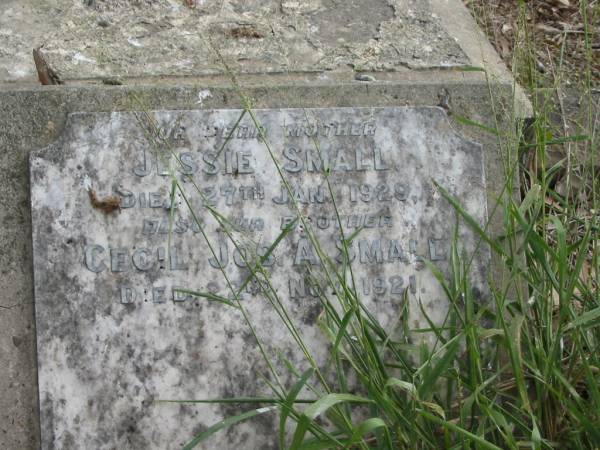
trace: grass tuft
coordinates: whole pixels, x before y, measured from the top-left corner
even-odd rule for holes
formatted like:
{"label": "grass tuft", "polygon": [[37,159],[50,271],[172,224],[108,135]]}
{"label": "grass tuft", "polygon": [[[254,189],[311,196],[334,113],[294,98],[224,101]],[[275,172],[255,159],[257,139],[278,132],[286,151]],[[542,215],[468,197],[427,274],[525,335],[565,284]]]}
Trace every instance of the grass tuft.
{"label": "grass tuft", "polygon": [[[234,288],[225,271],[221,271],[230,291],[228,298],[189,290],[181,291],[240,310],[270,371],[263,379],[273,393],[270,398],[210,399],[198,402],[263,403],[268,406],[247,411],[218,423],[191,439],[185,448],[190,449],[223,428],[268,412],[279,412],[278,441],[282,449],[526,449],[600,448],[600,325],[598,187],[598,110],[593,108],[594,29],[589,16],[597,17],[592,2],[580,1],[580,14],[585,22],[583,45],[585,69],[579,78],[584,115],[575,130],[564,125],[569,118],[557,103],[563,127],[556,125],[557,104],[540,96],[540,86],[561,97],[565,77],[562,58],[540,77],[539,50],[529,15],[531,6],[519,0],[512,25],[515,52],[510,65],[531,94],[536,116],[526,130],[509,110],[506,128],[485,125],[464,117],[455,117],[462,124],[491,134],[505,153],[506,185],[493,213],[501,217],[505,227],[499,238],[480,225],[442,185],[438,189],[504,267],[505,280],[491,280],[491,303],[478,305],[472,295],[469,277],[472,259],[462,253],[455,235],[452,250],[452,272],[449,280],[429,265],[445,292],[450,306],[446,320],[441,326],[430,321],[428,330],[410,330],[408,291],[393,329],[385,329],[365,307],[355,286],[348,247],[357,234],[342,237],[344,261],[335,265],[326,255],[298,203],[291,204],[318,257],[327,289],[316,289],[322,312],[317,323],[331,346],[330,359],[320,366],[287,310],[286,303],[272,285],[263,263],[297,222],[284,229],[263,257],[245,261],[251,272],[244,284],[255,281],[306,361],[307,369],[301,373],[288,364],[295,381],[290,387],[281,382],[275,358],[262,343],[240,298],[241,290]],[[202,198],[202,188],[192,182],[192,193],[173,176],[172,199],[178,192],[189,207],[192,194]],[[248,116],[258,130],[263,130],[248,98],[232,74],[244,111],[240,118]],[[290,186],[263,131],[260,137],[286,188],[291,195]],[[206,203],[203,213],[213,215],[236,248],[238,244],[224,218]],[[417,345],[410,336],[424,332],[434,337],[434,345]],[[204,232],[196,211],[192,214],[214,257],[216,244]],[[334,199],[326,170],[323,176]],[[152,117],[142,117],[142,122],[152,124]],[[334,201],[332,206],[338,221],[340,216]],[[152,126],[144,126],[150,134],[156,133]],[[494,102],[493,89],[490,85],[490,102]]]}

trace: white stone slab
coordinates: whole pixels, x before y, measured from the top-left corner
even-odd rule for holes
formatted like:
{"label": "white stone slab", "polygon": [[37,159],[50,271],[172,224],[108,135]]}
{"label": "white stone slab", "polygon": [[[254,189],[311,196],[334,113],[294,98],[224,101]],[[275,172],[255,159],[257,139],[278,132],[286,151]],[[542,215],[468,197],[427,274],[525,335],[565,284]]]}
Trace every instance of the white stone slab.
{"label": "white stone slab", "polygon": [[[211,246],[234,288],[239,287],[250,273],[240,252],[228,237],[228,232],[249,259],[267,249],[295,215],[275,165],[247,113],[224,145],[242,111],[217,110],[209,111],[162,111],[147,113],[73,113],[60,140],[31,158],[31,191],[42,442],[45,449],[180,448],[193,434],[232,413],[231,406],[184,406],[156,403],[160,399],[194,399],[269,394],[258,374],[267,371],[242,314],[233,307],[174,291],[179,287],[232,297]],[[435,187],[434,181],[451,191],[480,224],[486,221],[486,195],[482,147],[457,136],[441,108],[380,108],[280,109],[255,111],[280,167],[317,239],[338,269],[340,232],[326,181],[330,181],[346,237],[363,227],[351,244],[354,276],[361,299],[387,327],[396,321],[406,289],[410,302],[410,327],[428,327],[418,307],[419,299],[434,321],[442,322],[448,308],[443,291],[423,262],[426,258],[448,274],[451,239],[457,222],[455,212]],[[273,286],[320,362],[327,358],[326,340],[315,323],[322,309],[310,286],[307,267],[319,281],[325,278],[302,224],[298,224],[266,261]],[[241,293],[242,303],[272,355],[280,351],[301,368],[306,365],[255,280]],[[276,448],[273,417],[265,417],[216,436],[204,449]],[[474,259],[473,284],[477,296],[483,296],[489,257],[485,251]],[[462,225],[458,232],[462,251],[472,254],[478,243],[474,233]],[[176,194],[171,238],[169,232],[171,179],[168,166],[184,191]],[[90,188],[99,202],[116,197],[122,209],[108,213],[92,203]],[[200,197],[237,227],[218,223]],[[164,142],[146,130],[155,119]],[[185,204],[190,201],[201,227]],[[167,159],[170,150],[180,159]],[[332,287],[324,290],[333,300]],[[282,370],[283,380],[292,378]]]}

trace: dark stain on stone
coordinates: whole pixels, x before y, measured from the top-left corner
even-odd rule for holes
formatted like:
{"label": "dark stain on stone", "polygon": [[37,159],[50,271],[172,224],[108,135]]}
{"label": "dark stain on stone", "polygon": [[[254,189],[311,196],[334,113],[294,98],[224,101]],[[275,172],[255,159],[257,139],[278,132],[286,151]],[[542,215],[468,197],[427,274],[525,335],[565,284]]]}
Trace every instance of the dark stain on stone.
{"label": "dark stain on stone", "polygon": [[105,214],[111,214],[121,211],[121,197],[114,195],[106,196],[108,197],[99,198],[94,189],[89,189],[88,193],[90,200],[91,205],[96,209],[100,210]]}
{"label": "dark stain on stone", "polygon": [[307,305],[302,317],[303,323],[307,325],[314,325],[317,321],[317,319],[322,310],[320,302],[316,300],[311,300],[309,305]]}
{"label": "dark stain on stone", "polygon": [[61,436],[63,444],[63,448],[64,450],[71,449],[75,449],[76,447],[76,440],[72,433],[68,431],[65,431]]}
{"label": "dark stain on stone", "polygon": [[250,24],[244,24],[229,29],[225,31],[225,35],[231,37],[235,39],[261,39],[265,36],[261,32],[256,29],[254,25]]}
{"label": "dark stain on stone", "polygon": [[41,421],[40,425],[42,429],[42,436],[46,438],[42,443],[42,445],[46,445],[49,450],[55,449],[55,441],[54,410],[54,403],[50,393],[46,392],[40,404]]}
{"label": "dark stain on stone", "polygon": [[150,444],[143,434],[143,431],[138,428],[138,424],[144,417],[147,413],[147,408],[137,409],[139,408],[132,407],[121,421],[117,424],[116,433],[120,440],[125,439],[130,444],[130,448],[150,448]]}

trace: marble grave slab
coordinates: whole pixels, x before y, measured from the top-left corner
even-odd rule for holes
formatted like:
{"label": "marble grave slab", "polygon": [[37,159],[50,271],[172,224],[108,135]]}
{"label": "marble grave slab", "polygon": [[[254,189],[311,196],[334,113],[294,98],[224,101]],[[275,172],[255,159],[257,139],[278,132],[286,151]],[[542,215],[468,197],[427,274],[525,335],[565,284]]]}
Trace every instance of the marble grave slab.
{"label": "marble grave slab", "polygon": [[[349,247],[358,295],[385,327],[397,321],[405,291],[410,301],[410,327],[428,327],[417,305],[420,300],[433,321],[442,322],[448,309],[444,293],[423,260],[429,260],[448,275],[450,247],[457,224],[456,212],[436,188],[435,182],[452,192],[475,219],[484,225],[488,212],[482,147],[457,135],[443,109],[432,107],[387,107],[375,108],[272,109],[255,111],[257,122],[238,110],[218,110],[82,113],[71,114],[60,140],[31,156],[31,198],[33,229],[35,297],[42,442],[43,449],[101,449],[180,448],[196,433],[232,413],[232,406],[164,404],[159,399],[195,399],[269,394],[258,374],[267,370],[240,309],[187,292],[203,292],[235,301],[231,293],[244,285],[239,299],[269,351],[282,353],[300,367],[307,367],[255,280],[244,284],[251,274],[248,265],[265,253],[290,222],[295,227],[263,261],[273,286],[320,362],[326,361],[328,348],[316,322],[322,309],[315,295],[323,285],[325,295],[332,295],[306,227],[310,228],[334,267],[342,267],[340,239],[358,231]],[[266,415],[215,436],[203,449],[275,448],[275,415]],[[477,296],[484,296],[489,254],[483,248],[474,258],[472,281]],[[471,255],[479,245],[476,235],[462,223],[457,230],[461,250]],[[304,224],[295,220],[299,211],[305,218]],[[282,378],[292,383],[292,377],[282,370]]]}

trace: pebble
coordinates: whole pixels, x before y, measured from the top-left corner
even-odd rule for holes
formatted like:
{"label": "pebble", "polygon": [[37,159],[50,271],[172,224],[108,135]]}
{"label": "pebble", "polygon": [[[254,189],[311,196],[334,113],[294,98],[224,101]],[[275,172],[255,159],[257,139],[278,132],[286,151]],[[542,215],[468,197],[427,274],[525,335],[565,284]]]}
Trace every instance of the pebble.
{"label": "pebble", "polygon": [[372,82],[376,81],[375,77],[371,76],[372,75],[360,74],[356,74],[355,79],[355,80],[359,81],[368,82]]}

